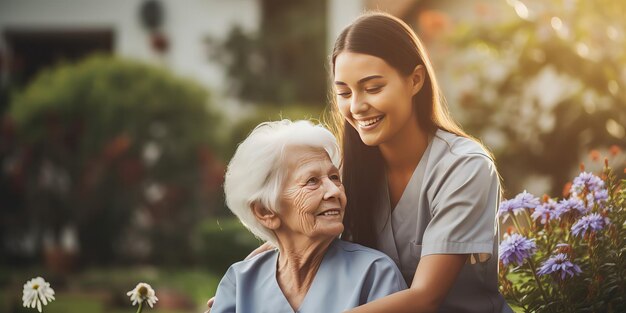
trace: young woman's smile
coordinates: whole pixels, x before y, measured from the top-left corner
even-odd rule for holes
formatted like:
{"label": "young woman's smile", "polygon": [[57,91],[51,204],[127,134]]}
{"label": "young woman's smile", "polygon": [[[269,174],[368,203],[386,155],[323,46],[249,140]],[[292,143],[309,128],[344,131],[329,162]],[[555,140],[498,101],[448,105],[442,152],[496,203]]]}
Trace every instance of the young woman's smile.
{"label": "young woman's smile", "polygon": [[380,125],[385,116],[383,115],[376,116],[368,118],[355,118],[355,120],[357,124],[362,131],[368,131],[373,129]]}

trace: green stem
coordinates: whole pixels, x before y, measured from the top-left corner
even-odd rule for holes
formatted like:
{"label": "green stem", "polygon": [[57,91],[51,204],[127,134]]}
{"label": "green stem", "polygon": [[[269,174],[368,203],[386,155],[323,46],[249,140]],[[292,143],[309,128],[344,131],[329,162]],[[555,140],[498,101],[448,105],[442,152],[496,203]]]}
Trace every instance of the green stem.
{"label": "green stem", "polygon": [[511,288],[511,294],[514,299],[514,300],[516,303],[516,305],[521,306],[524,312],[528,312],[528,309],[526,304],[521,301],[517,294],[517,291],[513,285]]}
{"label": "green stem", "polygon": [[552,222],[548,221],[547,221],[544,228],[544,233],[543,237],[545,238],[546,242],[546,252],[545,250],[546,255],[550,255],[551,251],[555,248],[553,246],[554,244],[553,239],[551,235],[552,231],[550,223]]}
{"label": "green stem", "polygon": [[529,230],[532,228],[533,228],[533,223],[531,219],[530,215],[527,210],[524,210],[523,216],[524,214],[526,221],[527,221]]}
{"label": "green stem", "polygon": [[559,287],[559,291],[558,293],[561,300],[561,305],[565,313],[566,312],[572,312],[572,311],[569,307],[569,301],[567,300],[565,290],[564,283],[562,280],[558,282]]}
{"label": "green stem", "polygon": [[511,214],[512,220],[516,229],[520,232],[520,234],[527,236],[526,235],[522,230],[522,229],[519,224],[517,220],[517,218],[514,214],[508,213]]}
{"label": "green stem", "polygon": [[[595,251],[594,246],[594,239],[593,241],[591,237],[588,243],[588,245],[589,253],[588,251],[590,261],[591,269],[592,277],[591,275],[593,287],[594,294],[591,295],[592,297],[599,292],[600,285],[598,280],[596,279],[596,275],[599,275],[599,270]],[[596,304],[596,303],[594,301],[593,306],[594,309]]]}
{"label": "green stem", "polygon": [[536,269],[532,260],[532,258],[528,258],[527,260],[533,274],[533,276],[541,293],[545,303],[548,303],[548,297],[544,290],[540,281],[537,275],[536,270]]}
{"label": "green stem", "polygon": [[139,301],[139,306],[137,312],[135,313],[141,313],[142,311],[143,305],[143,301],[141,301],[140,303]]}

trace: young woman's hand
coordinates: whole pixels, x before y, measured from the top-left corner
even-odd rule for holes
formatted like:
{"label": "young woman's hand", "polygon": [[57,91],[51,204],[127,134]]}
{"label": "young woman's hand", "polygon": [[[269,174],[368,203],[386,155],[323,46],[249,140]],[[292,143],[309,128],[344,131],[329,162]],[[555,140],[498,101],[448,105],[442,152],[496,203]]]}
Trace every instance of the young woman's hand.
{"label": "young woman's hand", "polygon": [[211,308],[213,305],[215,297],[210,298],[207,302],[207,305],[208,309],[203,313],[210,313],[211,309]]}

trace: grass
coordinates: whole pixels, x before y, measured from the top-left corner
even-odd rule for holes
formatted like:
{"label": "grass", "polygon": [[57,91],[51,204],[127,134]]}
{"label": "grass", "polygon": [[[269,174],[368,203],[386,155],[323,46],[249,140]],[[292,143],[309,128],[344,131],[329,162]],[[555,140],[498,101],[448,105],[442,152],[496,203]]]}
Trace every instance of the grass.
{"label": "grass", "polygon": [[[79,312],[102,313],[126,313],[130,312],[132,313],[136,312],[137,307],[132,307],[129,305],[127,309],[119,308],[111,310],[106,308],[103,304],[96,301],[88,296],[84,296],[68,294],[58,294],[56,300],[47,306],[44,313],[64,313]],[[142,312],[159,313],[187,313],[187,311],[160,309],[157,307],[153,309],[146,307]]]}
{"label": "grass", "polygon": [[105,308],[103,304],[87,297],[61,293],[56,295],[56,300],[48,305],[45,309],[45,313],[53,313],[76,312],[92,312],[96,313],[105,312]]}
{"label": "grass", "polygon": [[56,300],[46,306],[44,312],[49,313],[76,313],[81,312],[99,313],[110,312],[114,313],[129,312],[136,312],[137,307],[132,307],[126,292],[132,289],[139,282],[149,283],[156,291],[158,297],[166,291],[180,295],[185,298],[187,302],[191,301],[193,308],[172,310],[159,308],[159,301],[154,309],[144,310],[144,312],[161,313],[182,313],[204,311],[208,299],[213,296],[222,274],[213,273],[204,269],[184,268],[164,269],[143,267],[141,268],[96,268],[88,269],[82,272],[60,277],[43,272],[36,268],[0,273],[0,312],[12,313],[35,312],[37,310],[21,308],[21,299],[22,285],[29,279],[36,276],[42,276],[49,281],[56,292]]}

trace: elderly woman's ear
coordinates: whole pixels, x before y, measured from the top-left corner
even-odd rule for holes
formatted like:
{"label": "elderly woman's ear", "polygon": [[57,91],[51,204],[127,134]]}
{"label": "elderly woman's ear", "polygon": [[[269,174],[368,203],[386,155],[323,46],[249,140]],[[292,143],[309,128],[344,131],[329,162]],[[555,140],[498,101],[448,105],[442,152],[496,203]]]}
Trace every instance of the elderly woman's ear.
{"label": "elderly woman's ear", "polygon": [[259,202],[255,202],[249,205],[254,215],[259,222],[264,226],[269,229],[274,230],[278,229],[280,227],[281,221],[276,213],[266,208]]}

